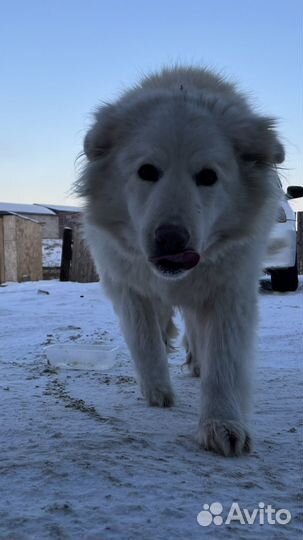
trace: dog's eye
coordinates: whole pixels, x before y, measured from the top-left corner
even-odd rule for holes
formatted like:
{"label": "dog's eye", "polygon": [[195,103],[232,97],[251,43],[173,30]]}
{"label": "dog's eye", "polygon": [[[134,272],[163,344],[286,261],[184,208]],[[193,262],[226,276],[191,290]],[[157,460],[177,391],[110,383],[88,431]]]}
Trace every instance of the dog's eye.
{"label": "dog's eye", "polygon": [[194,175],[194,178],[196,182],[197,186],[210,186],[214,184],[217,180],[218,179],[217,174],[214,170],[208,168],[204,168]]}
{"label": "dog's eye", "polygon": [[137,173],[140,178],[145,181],[154,182],[158,181],[162,174],[162,171],[158,169],[158,168],[151,164],[144,164],[138,169]]}
{"label": "dog's eye", "polygon": [[244,162],[253,163],[257,165],[261,165],[266,163],[266,158],[260,154],[250,153],[245,153],[241,155],[241,157]]}

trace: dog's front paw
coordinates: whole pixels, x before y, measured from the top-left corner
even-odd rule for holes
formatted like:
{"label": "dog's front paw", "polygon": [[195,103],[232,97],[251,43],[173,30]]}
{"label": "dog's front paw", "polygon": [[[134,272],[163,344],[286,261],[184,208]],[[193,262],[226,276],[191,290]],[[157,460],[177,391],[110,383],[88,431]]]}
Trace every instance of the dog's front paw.
{"label": "dog's front paw", "polygon": [[228,457],[241,455],[241,454],[250,452],[251,448],[251,439],[245,427],[241,422],[230,420],[211,418],[200,422],[197,437],[199,445],[205,449],[210,450]]}
{"label": "dog's front paw", "polygon": [[159,384],[152,387],[148,386],[142,387],[142,392],[149,406],[168,407],[172,407],[175,403],[175,398],[174,393],[172,389],[169,385],[163,385],[163,386]]}

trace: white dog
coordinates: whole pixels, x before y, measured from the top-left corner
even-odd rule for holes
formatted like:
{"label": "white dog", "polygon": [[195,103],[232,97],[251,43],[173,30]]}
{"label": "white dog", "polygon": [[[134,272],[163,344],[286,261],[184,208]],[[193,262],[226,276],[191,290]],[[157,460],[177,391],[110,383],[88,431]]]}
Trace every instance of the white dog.
{"label": "white dog", "polygon": [[201,408],[198,431],[199,445],[227,456],[249,451],[251,445],[246,420],[250,397],[251,367],[253,358],[256,320],[257,285],[261,262],[269,232],[275,216],[279,193],[274,166],[284,160],[283,146],[278,142],[273,120],[255,113],[245,98],[234,86],[206,70],[188,67],[168,69],[145,79],[115,102],[97,109],[94,122],[85,139],[84,146],[87,162],[82,176],[77,183],[77,190],[86,200],[86,235],[104,286],[120,319],[122,329],[135,364],[142,392],[149,405],[167,407],[174,404],[174,395],[170,380],[165,348],[173,333],[172,314],[175,306],[181,309],[186,327],[187,362],[192,374],[201,377]]}

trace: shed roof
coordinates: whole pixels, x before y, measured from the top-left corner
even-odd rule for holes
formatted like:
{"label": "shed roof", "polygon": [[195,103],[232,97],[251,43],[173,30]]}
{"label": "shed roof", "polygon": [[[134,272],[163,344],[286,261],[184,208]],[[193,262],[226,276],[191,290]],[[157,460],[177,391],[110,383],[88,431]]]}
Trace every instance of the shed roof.
{"label": "shed roof", "polygon": [[44,204],[40,206],[43,206],[57,213],[63,212],[64,213],[81,213],[83,209],[80,207],[74,206],[56,205],[48,204]]}
{"label": "shed roof", "polygon": [[13,213],[22,214],[51,215],[55,216],[57,214],[50,209],[46,207],[38,205],[12,203],[0,202],[0,213]]}

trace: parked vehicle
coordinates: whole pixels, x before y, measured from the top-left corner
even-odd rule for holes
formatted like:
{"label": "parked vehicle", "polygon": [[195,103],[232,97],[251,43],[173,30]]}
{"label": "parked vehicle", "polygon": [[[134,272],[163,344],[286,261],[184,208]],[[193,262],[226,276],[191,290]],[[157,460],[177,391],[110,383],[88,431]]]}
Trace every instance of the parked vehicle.
{"label": "parked vehicle", "polygon": [[279,209],[276,223],[271,232],[268,248],[264,265],[265,271],[271,275],[271,280],[272,290],[281,292],[294,291],[298,288],[298,276],[296,246],[296,217],[294,212],[288,202],[289,199],[303,197],[303,187],[299,186],[290,186],[287,190],[287,194],[283,193],[281,182],[279,181],[281,188],[281,203]]}

